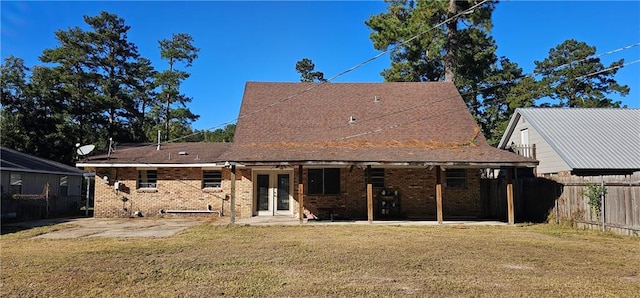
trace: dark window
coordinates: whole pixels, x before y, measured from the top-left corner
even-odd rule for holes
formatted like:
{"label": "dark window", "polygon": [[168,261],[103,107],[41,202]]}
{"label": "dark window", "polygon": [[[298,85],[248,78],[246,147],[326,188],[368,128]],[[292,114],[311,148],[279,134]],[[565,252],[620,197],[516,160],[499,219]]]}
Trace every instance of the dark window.
{"label": "dark window", "polygon": [[220,188],[221,186],[222,177],[221,175],[221,171],[215,170],[206,170],[204,171],[203,172],[203,188]]}
{"label": "dark window", "polygon": [[22,175],[19,173],[11,173],[10,176],[10,190],[11,194],[21,194],[22,192]]}
{"label": "dark window", "polygon": [[371,169],[371,182],[373,187],[380,188],[384,188],[385,186],[385,172],[383,168],[373,168],[375,169]]}
{"label": "dark window", "polygon": [[336,168],[327,168],[323,169],[308,169],[308,194],[312,195],[333,194],[340,194],[340,169]]}
{"label": "dark window", "polygon": [[137,188],[156,188],[157,186],[157,170],[138,170],[138,173]]}
{"label": "dark window", "polygon": [[446,172],[446,186],[450,188],[465,188],[466,186],[466,170],[464,169],[447,169]]}
{"label": "dark window", "polygon": [[60,176],[59,191],[59,196],[67,196],[68,194],[68,176]]}

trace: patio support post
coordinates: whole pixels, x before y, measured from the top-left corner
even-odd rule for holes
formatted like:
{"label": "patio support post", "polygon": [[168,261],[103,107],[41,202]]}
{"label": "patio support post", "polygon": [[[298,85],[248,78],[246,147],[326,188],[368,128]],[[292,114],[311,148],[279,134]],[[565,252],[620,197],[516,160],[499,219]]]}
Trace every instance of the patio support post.
{"label": "patio support post", "polygon": [[89,203],[90,197],[90,185],[91,179],[90,177],[86,177],[87,183],[86,199],[85,206],[85,216],[87,216],[88,218],[89,213],[89,209],[90,201]]}
{"label": "patio support post", "polygon": [[303,196],[304,192],[303,179],[303,166],[299,164],[298,169],[298,194],[299,214],[299,223],[301,224],[303,223],[304,215]]}
{"label": "patio support post", "polygon": [[443,222],[443,205],[442,190],[441,173],[441,169],[440,165],[435,167],[436,175],[436,198],[437,216],[437,220],[438,224],[442,224]]}
{"label": "patio support post", "polygon": [[515,223],[514,208],[514,203],[513,182],[513,176],[514,170],[511,166],[507,170],[507,207],[508,224],[513,224]]}
{"label": "patio support post", "polygon": [[373,192],[371,178],[371,165],[368,165],[366,169],[366,174],[365,172],[367,184],[367,202],[368,220],[369,224],[372,224],[373,220]]}
{"label": "patio support post", "polygon": [[236,197],[236,167],[235,165],[231,165],[231,183],[230,198],[231,212],[230,219],[230,223],[233,224],[235,223],[236,211],[235,205]]}

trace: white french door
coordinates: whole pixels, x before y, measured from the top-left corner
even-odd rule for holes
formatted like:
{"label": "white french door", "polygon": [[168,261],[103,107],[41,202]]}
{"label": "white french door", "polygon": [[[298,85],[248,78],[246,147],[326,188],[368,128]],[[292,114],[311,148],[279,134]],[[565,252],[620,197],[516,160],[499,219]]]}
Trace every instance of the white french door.
{"label": "white french door", "polygon": [[293,173],[288,171],[256,171],[254,179],[254,209],[258,216],[292,215],[292,184]]}

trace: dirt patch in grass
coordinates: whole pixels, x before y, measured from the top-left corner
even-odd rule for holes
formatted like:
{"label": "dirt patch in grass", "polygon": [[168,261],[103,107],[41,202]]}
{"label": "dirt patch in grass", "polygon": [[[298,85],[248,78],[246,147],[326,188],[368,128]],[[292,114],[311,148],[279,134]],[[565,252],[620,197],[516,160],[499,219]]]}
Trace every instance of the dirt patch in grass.
{"label": "dirt patch in grass", "polygon": [[34,239],[22,232],[1,237],[1,297],[30,296],[152,296],[170,297],[253,296],[271,297],[294,296],[534,296],[574,297],[595,296],[638,297],[640,292],[640,239],[614,236],[593,232],[578,231],[543,225],[522,227],[472,227],[464,228],[421,226],[243,226],[223,226],[200,224],[169,238],[135,239],[95,238],[67,239]]}

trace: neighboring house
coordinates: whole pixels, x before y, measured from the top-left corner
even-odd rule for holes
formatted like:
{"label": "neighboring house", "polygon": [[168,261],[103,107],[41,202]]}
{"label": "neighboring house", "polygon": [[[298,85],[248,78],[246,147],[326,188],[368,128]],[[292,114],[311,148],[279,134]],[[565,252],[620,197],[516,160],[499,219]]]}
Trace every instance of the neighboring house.
{"label": "neighboring house", "polygon": [[497,148],[511,150],[519,154],[532,157],[540,161],[536,171],[537,176],[572,176],[628,175],[640,170],[640,109],[600,108],[527,108],[516,109]]}
{"label": "neighboring house", "polygon": [[[168,210],[198,213],[211,209],[242,218],[280,215],[300,217],[304,214],[312,214],[322,218],[377,219],[413,219],[480,218],[486,215],[481,194],[481,172],[488,168],[535,167],[538,161],[489,146],[454,85],[450,83],[262,83],[250,82],[246,85],[233,143],[163,143],[158,151],[155,145],[137,148],[117,148],[109,156],[95,156],[77,165],[81,167],[94,168],[98,177],[107,176],[104,183],[96,183],[95,214],[100,217],[123,216],[132,214],[155,215]],[[115,181],[120,182],[118,190],[113,189]],[[231,201],[235,201],[235,209],[230,208]],[[513,222],[512,211],[508,221]]]}
{"label": "neighboring house", "polygon": [[[2,217],[23,217],[21,213],[29,212],[30,208],[23,205],[30,205],[34,206],[40,201],[44,202],[48,197],[48,202],[42,203],[44,212],[50,215],[74,214],[79,211],[82,194],[83,171],[57,162],[40,158],[0,146],[0,169],[1,191],[3,200],[2,205]],[[18,204],[19,200],[23,203]],[[34,214],[31,216],[39,216]]]}
{"label": "neighboring house", "polygon": [[96,173],[94,208],[94,217],[104,217],[153,216],[168,213],[178,213],[205,214],[222,212],[223,200],[229,193],[229,169],[224,168],[218,157],[230,147],[230,143],[165,143],[159,146],[152,144],[143,144],[120,146],[110,153],[92,156],[83,161],[77,163],[77,166]]}

